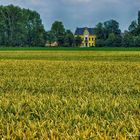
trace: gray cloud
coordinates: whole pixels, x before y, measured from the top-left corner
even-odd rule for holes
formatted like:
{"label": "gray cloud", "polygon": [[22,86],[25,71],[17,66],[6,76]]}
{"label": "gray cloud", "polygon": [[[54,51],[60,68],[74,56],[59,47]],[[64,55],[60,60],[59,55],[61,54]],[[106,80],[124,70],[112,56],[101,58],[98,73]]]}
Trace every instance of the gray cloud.
{"label": "gray cloud", "polygon": [[38,11],[40,14],[46,29],[49,30],[51,26],[52,23],[56,20],[61,20],[65,24],[66,28],[72,29],[74,31],[75,28],[81,26],[88,26],[92,27],[96,25],[98,22],[102,22],[110,19],[114,19],[118,21],[120,24],[120,28],[123,30],[127,29],[131,22],[133,20],[137,19],[137,13],[139,9],[140,11],[140,0],[89,0],[10,0],[4,1],[6,0],[0,0],[0,4],[3,5],[13,4],[16,5],[26,8],[30,8],[30,9]]}

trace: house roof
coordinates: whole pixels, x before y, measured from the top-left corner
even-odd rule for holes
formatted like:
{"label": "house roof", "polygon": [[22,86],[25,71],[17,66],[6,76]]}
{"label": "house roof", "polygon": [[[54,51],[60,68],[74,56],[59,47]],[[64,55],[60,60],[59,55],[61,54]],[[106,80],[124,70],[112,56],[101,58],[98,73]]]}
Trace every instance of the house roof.
{"label": "house roof", "polygon": [[83,28],[77,28],[75,32],[75,35],[83,35],[85,30],[86,29],[87,29],[90,35],[94,35],[94,31],[93,28],[89,28],[85,27]]}

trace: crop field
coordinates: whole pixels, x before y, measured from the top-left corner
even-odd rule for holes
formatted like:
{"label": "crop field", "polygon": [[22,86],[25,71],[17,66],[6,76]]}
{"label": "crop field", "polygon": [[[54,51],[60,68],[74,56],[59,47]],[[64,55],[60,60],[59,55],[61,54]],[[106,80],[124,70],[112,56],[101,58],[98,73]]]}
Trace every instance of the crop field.
{"label": "crop field", "polygon": [[54,140],[98,140],[110,140],[114,139],[119,140],[137,140],[140,133],[140,51],[59,51],[0,51],[0,139],[4,140],[13,139],[25,139]]}

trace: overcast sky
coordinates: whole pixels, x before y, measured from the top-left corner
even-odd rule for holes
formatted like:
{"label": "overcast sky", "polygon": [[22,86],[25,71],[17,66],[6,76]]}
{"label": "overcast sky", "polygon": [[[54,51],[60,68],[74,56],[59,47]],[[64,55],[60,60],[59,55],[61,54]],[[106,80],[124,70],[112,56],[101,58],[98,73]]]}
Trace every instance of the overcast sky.
{"label": "overcast sky", "polygon": [[11,4],[30,9],[35,10],[40,13],[42,19],[45,26],[46,30],[50,29],[52,23],[56,20],[62,21],[67,29],[72,29],[70,30],[74,31],[76,27],[85,27],[85,26],[89,27],[93,27],[99,22],[103,22],[110,19],[113,19],[117,20],[120,24],[120,28],[123,30],[127,29],[130,24],[132,20],[136,20],[137,18],[137,14],[140,9],[140,0],[0,0],[0,5],[7,5]]}

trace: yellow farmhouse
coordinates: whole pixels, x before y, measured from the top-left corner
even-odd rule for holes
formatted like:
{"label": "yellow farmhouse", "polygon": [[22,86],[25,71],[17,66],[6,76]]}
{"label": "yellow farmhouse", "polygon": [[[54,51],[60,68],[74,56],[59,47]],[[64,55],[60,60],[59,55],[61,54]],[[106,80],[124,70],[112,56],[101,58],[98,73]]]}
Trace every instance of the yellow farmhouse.
{"label": "yellow farmhouse", "polygon": [[75,36],[78,36],[82,38],[82,42],[81,47],[83,46],[87,47],[91,47],[96,45],[96,35],[94,33],[93,28],[89,28],[86,27],[82,28],[77,28],[75,32]]}

